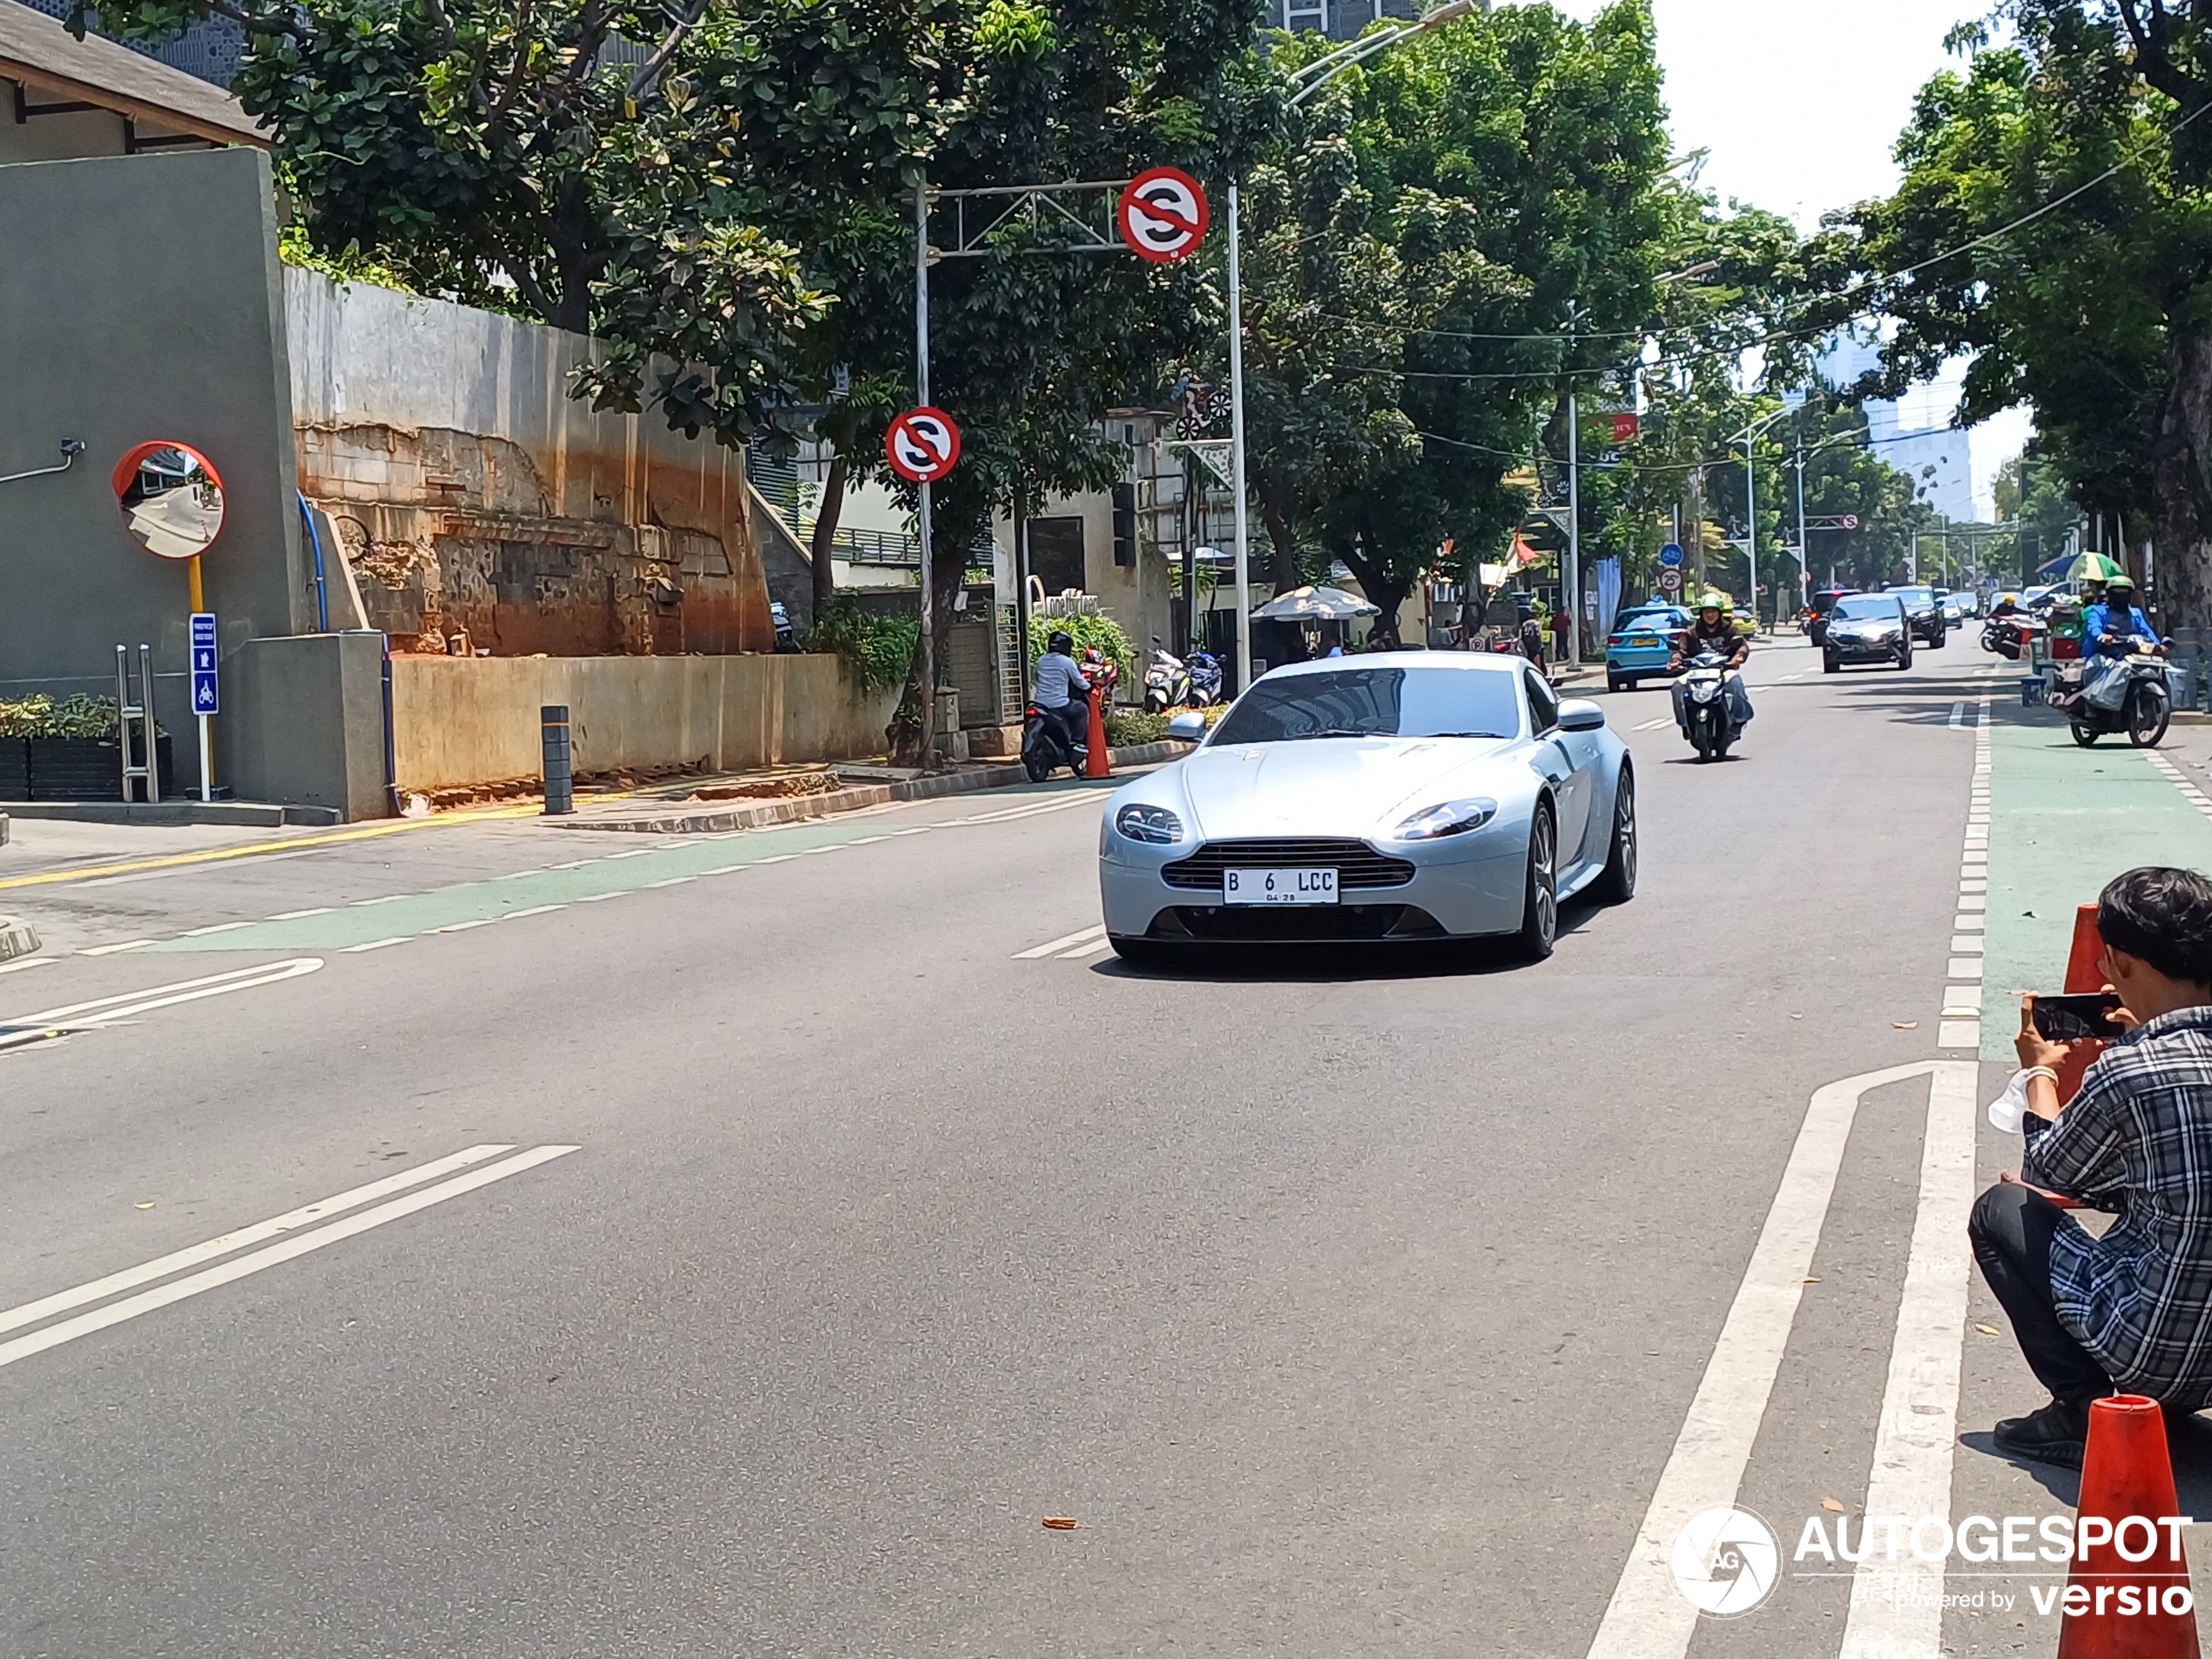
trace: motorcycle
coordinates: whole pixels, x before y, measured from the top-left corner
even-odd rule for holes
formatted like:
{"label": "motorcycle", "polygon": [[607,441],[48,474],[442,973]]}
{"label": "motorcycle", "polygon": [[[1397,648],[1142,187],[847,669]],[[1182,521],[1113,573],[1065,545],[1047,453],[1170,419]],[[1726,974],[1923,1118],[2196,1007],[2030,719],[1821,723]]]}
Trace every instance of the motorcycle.
{"label": "motorcycle", "polygon": [[1192,685],[1191,674],[1184,661],[1163,649],[1156,649],[1146,673],[1143,705],[1146,714],[1163,714],[1170,707],[1180,705],[1189,698]]}
{"label": "motorcycle", "polygon": [[1224,684],[1224,668],[1218,658],[1208,651],[1202,650],[1193,652],[1185,663],[1189,680],[1186,698],[1189,706],[1201,708],[1210,706],[1220,700]]}
{"label": "motorcycle", "polygon": [[1022,759],[1026,775],[1032,783],[1043,783],[1062,766],[1069,767],[1078,779],[1084,774],[1089,752],[1087,743],[1069,743],[1056,716],[1032,700],[1025,708]]}
{"label": "motorcycle", "polygon": [[1724,757],[1730,746],[1741,733],[1741,725],[1733,718],[1727,699],[1728,659],[1710,650],[1688,661],[1683,671],[1683,719],[1684,731],[1701,763]]}
{"label": "motorcycle", "polygon": [[[2067,714],[2073,739],[2084,748],[2093,745],[2101,735],[2125,733],[2133,747],[2149,747],[2158,745],[2170,725],[2171,707],[2165,662],[2155,652],[2162,648],[2139,636],[2131,641],[2132,650],[2123,660],[2127,683],[2116,707],[2107,709],[2091,705],[2087,689],[2067,689],[2053,695],[2052,703]],[[2087,680],[2086,670],[2077,685]]]}

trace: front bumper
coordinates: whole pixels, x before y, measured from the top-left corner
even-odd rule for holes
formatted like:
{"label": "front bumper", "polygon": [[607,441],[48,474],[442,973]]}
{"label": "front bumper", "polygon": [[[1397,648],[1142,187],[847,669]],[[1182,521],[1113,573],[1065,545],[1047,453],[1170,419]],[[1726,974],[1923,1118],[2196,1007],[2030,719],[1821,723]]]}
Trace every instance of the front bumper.
{"label": "front bumper", "polygon": [[1390,886],[1343,890],[1336,905],[1260,907],[1224,905],[1217,890],[1171,886],[1163,872],[1197,851],[1194,843],[1157,848],[1130,845],[1109,833],[1100,861],[1101,899],[1107,931],[1110,936],[1229,943],[1440,939],[1511,933],[1521,926],[1527,869],[1527,819],[1517,824],[1495,822],[1467,835],[1429,844],[1369,843],[1387,857],[1412,864],[1411,877]]}

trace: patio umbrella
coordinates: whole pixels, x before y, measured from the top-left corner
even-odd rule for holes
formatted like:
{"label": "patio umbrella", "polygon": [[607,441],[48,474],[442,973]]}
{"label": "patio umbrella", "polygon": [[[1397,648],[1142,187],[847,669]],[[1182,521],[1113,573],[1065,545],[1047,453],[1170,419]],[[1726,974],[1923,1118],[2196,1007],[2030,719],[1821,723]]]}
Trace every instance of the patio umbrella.
{"label": "patio umbrella", "polygon": [[1379,607],[1336,588],[1309,586],[1287,592],[1255,609],[1251,615],[1264,620],[1335,622],[1380,614]]}
{"label": "patio umbrella", "polygon": [[2077,556],[2068,569],[2067,574],[2069,580],[2108,582],[2125,574],[2123,567],[2107,556],[2095,552],[2084,552]]}

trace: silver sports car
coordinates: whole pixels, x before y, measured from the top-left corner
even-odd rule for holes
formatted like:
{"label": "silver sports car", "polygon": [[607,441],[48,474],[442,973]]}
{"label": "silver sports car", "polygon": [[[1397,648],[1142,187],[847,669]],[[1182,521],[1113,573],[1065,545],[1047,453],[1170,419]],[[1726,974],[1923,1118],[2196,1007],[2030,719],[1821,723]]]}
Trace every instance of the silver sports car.
{"label": "silver sports car", "polygon": [[1530,959],[1551,953],[1561,900],[1588,888],[1612,903],[1632,897],[1637,873],[1637,834],[1631,758],[1594,701],[1565,700],[1521,658],[1498,655],[1400,652],[1322,660],[1276,670],[1255,682],[1195,752],[1114,792],[1102,826],[1100,871],[1104,921],[1111,946],[1126,960],[1154,961],[1197,942],[1433,940],[1510,934]]}

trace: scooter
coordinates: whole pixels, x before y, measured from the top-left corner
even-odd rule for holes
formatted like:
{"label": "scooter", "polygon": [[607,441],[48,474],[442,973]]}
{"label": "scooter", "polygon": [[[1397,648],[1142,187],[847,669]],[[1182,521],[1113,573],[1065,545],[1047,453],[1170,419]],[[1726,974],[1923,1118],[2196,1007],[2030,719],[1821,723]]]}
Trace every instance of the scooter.
{"label": "scooter", "polygon": [[1191,677],[1185,662],[1163,649],[1156,649],[1145,678],[1143,707],[1147,714],[1159,714],[1184,702],[1191,691]]}
{"label": "scooter", "polygon": [[1728,659],[1713,651],[1703,652],[1685,664],[1683,678],[1683,715],[1684,732],[1696,751],[1700,763],[1724,757],[1730,746],[1741,733],[1741,725],[1732,718],[1727,702]]}
{"label": "scooter", "polygon": [[2077,745],[2088,748],[2102,735],[2125,733],[2133,747],[2156,746],[2170,725],[2171,707],[2165,661],[2154,653],[2160,647],[2138,635],[2124,661],[2127,683],[2116,707],[2108,709],[2092,705],[2086,689],[2059,693],[2052,701],[2068,715],[2071,733]]}
{"label": "scooter", "polygon": [[1083,776],[1088,759],[1087,743],[1068,743],[1057,715],[1032,701],[1026,706],[1022,756],[1025,773],[1032,783],[1043,783],[1062,766],[1069,767],[1077,778]]}
{"label": "scooter", "polygon": [[1220,699],[1224,684],[1224,670],[1219,659],[1209,651],[1202,650],[1193,652],[1185,663],[1189,681],[1185,700],[1190,707],[1209,707]]}

